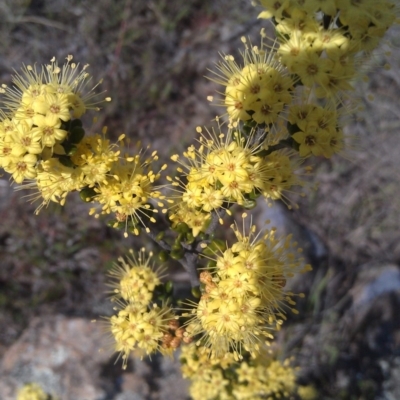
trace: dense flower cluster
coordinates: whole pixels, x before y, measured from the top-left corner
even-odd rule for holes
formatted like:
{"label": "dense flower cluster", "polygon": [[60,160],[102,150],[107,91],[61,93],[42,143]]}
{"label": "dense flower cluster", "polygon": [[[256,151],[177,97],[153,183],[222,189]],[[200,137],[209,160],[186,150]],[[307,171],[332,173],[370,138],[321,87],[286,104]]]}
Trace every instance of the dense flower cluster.
{"label": "dense flower cluster", "polygon": [[285,106],[291,103],[293,99],[294,81],[286,69],[274,56],[273,52],[269,53],[261,50],[256,46],[250,49],[246,45],[246,49],[243,55],[244,67],[239,66],[232,55],[225,56],[224,61],[218,67],[217,77],[217,82],[226,86],[225,93],[224,105],[227,109],[227,113],[232,120],[239,120],[246,121],[251,119],[258,124],[269,125],[277,122],[280,113],[284,110]]}
{"label": "dense flower cluster", "polygon": [[393,1],[376,2],[371,0],[352,2],[348,0],[313,1],[281,0],[259,0],[258,2],[266,9],[260,13],[259,18],[273,18],[277,36],[272,45],[265,44],[267,38],[264,29],[261,33],[262,38],[261,47],[249,45],[244,37],[245,50],[242,54],[243,63],[239,63],[230,55],[226,55],[217,67],[213,80],[225,86],[222,102],[232,123],[238,121],[264,129],[268,139],[274,138],[299,152],[300,157],[321,156],[328,158],[343,151],[344,139],[342,127],[344,110],[353,110],[352,99],[348,92],[353,90],[353,80],[361,75],[362,68],[386,31],[395,21],[398,8]]}
{"label": "dense flower cluster", "polygon": [[[313,83],[307,87],[305,78],[301,79],[300,75],[288,74],[287,68],[280,63],[279,51],[275,46],[270,50],[261,50],[255,46],[251,48],[247,47],[243,57],[244,67],[241,69],[231,56],[225,56],[224,61],[220,63],[215,81],[226,86],[224,97],[225,104],[231,122],[241,121],[250,126],[255,126],[264,130],[265,141],[263,145],[264,148],[280,143],[299,152],[300,157],[306,157],[310,155],[322,155],[327,158],[342,151],[344,144],[341,117],[345,112],[337,112],[338,107],[342,105],[342,100],[335,98],[329,101],[329,96],[324,94],[325,104],[316,99],[322,88],[314,88]],[[265,76],[265,71],[273,68],[279,79],[269,75]],[[250,69],[254,76],[250,79],[247,74]],[[269,61],[260,61],[260,54]],[[264,81],[269,82],[265,87]]]}
{"label": "dense flower cluster", "polygon": [[227,135],[210,132],[206,136],[199,126],[198,131],[201,135],[198,148],[192,145],[184,153],[185,160],[181,160],[178,155],[171,156],[173,160],[178,162],[187,170],[177,169],[186,174],[186,183],[182,182],[179,177],[175,182],[170,178],[174,187],[183,187],[183,195],[178,191],[179,195],[175,200],[176,205],[170,215],[170,219],[174,225],[183,221],[187,223],[196,237],[200,231],[205,230],[212,211],[218,213],[221,208],[226,209],[233,204],[237,204],[250,208],[254,207],[256,198],[261,195],[267,199],[275,200],[284,198],[284,192],[289,190],[294,186],[303,184],[295,172],[299,167],[294,158],[294,152],[287,149],[274,151],[267,155],[263,155],[263,150],[259,144],[252,144],[255,138],[253,134],[246,138],[240,134],[238,130],[228,129]]}
{"label": "dense flower cluster", "polygon": [[54,57],[49,65],[43,66],[39,71],[36,67],[24,66],[21,75],[17,74],[13,79],[14,87],[3,85],[1,91],[4,95],[4,105],[7,113],[2,112],[0,127],[0,165],[11,174],[15,182],[21,183],[26,179],[34,179],[37,175],[37,166],[39,161],[49,159],[54,155],[64,156],[69,150],[61,145],[67,138],[68,134],[66,123],[73,118],[78,118],[89,108],[97,108],[91,101],[94,95],[93,89],[87,94],[83,93],[89,76],[86,65],[79,73],[77,64],[71,62],[73,56],[68,56],[65,64],[60,69]]}
{"label": "dense flower cluster", "polygon": [[271,329],[279,329],[280,325],[285,318],[285,313],[287,309],[297,312],[293,307],[296,303],[293,299],[294,294],[284,290],[287,280],[296,273],[308,271],[311,267],[304,264],[302,259],[298,258],[290,236],[280,240],[276,238],[274,229],[267,230],[263,233],[256,234],[254,224],[247,235],[233,226],[238,241],[224,251],[216,252],[212,258],[215,265],[209,270],[201,272],[200,279],[203,285],[202,295],[198,305],[185,316],[190,317],[186,333],[195,337],[200,336],[198,344],[210,348],[212,356],[219,358],[224,356],[227,352],[232,351],[236,359],[241,359],[243,349],[254,355],[258,350],[260,342],[271,337]]}
{"label": "dense flower cluster", "polygon": [[112,285],[113,291],[112,299],[116,305],[115,309],[117,313],[108,320],[115,345],[115,351],[119,352],[125,368],[130,353],[134,351],[141,355],[150,355],[158,350],[168,354],[179,346],[184,330],[180,328],[171,308],[166,304],[158,305],[153,297],[156,287],[161,284],[159,272],[153,270],[151,262],[152,252],[147,257],[145,250],[141,249],[137,258],[131,250],[131,257],[120,258],[118,263],[110,273],[113,281]]}
{"label": "dense flower cluster", "polygon": [[380,40],[391,25],[396,21],[396,7],[395,2],[389,0],[377,2],[372,0],[354,1],[346,0],[314,1],[310,0],[304,1],[291,0],[287,1],[259,0],[260,4],[267,9],[258,16],[262,18],[274,18],[279,40],[281,44],[277,53],[280,62],[293,74],[299,78],[302,84],[308,87],[316,86],[316,95],[321,98],[336,96],[341,92],[352,89],[351,81],[358,73],[358,69],[365,61],[370,52],[378,46]]}
{"label": "dense flower cluster", "polygon": [[38,384],[34,383],[29,383],[27,384],[26,384],[18,390],[17,396],[16,400],[49,400],[50,398]]}
{"label": "dense flower cluster", "polygon": [[[297,386],[295,370],[290,364],[290,359],[281,362],[266,355],[238,363],[233,359],[229,353],[222,359],[218,361],[209,357],[209,353],[206,348],[198,348],[193,344],[183,347],[180,358],[183,376],[191,380],[190,394],[194,400],[254,400],[282,398],[288,398],[296,394],[302,399],[310,400],[316,397],[302,396],[306,391],[301,387]],[[309,389],[307,394],[313,390]]]}
{"label": "dense flower cluster", "polygon": [[333,154],[338,153],[342,150],[344,143],[343,129],[337,125],[338,117],[338,112],[333,108],[310,104],[304,104],[302,105],[294,106],[289,110],[288,123],[291,124],[291,128],[295,133],[291,136],[299,144],[299,153],[300,157],[306,157],[310,155],[318,156],[322,155],[329,159]]}
{"label": "dense flower cluster", "polygon": [[138,226],[144,226],[143,216],[153,221],[152,213],[156,211],[149,201],[162,197],[158,191],[154,189],[154,183],[160,176],[160,172],[154,173],[150,165],[159,158],[155,152],[148,157],[139,149],[135,149],[134,154],[129,153],[130,149],[125,145],[125,135],[121,135],[117,143],[112,144],[106,137],[106,127],[100,135],[85,136],[85,131],[79,118],[89,109],[99,109],[92,101],[95,96],[94,88],[85,93],[86,84],[89,80],[89,75],[86,71],[87,65],[78,73],[78,65],[72,63],[72,56],[68,56],[65,64],[60,68],[54,58],[50,64],[39,70],[35,67],[27,66],[13,79],[14,87],[3,86],[4,103],[7,112],[2,112],[0,120],[0,164],[16,183],[31,180],[22,187],[34,190],[33,199],[42,201],[36,212],[51,201],[64,205],[68,192],[79,191],[83,199],[100,206],[100,211],[92,210],[93,214],[113,214],[115,218],[115,226],[121,225],[135,234],[139,233]]}

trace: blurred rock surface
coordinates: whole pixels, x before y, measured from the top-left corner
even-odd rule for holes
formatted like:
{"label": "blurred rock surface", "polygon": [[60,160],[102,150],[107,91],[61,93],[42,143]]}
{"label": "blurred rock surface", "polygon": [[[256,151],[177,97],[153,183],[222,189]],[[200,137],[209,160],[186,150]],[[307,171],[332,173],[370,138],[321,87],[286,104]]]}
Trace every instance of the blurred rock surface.
{"label": "blurred rock surface", "polygon": [[59,396],[60,400],[94,400],[104,397],[104,392],[100,389],[100,385],[98,380],[100,365],[106,362],[109,357],[106,353],[98,351],[101,345],[103,335],[99,326],[81,318],[69,318],[62,316],[35,318],[17,341],[6,352],[0,366],[0,399],[5,400],[15,399],[16,392],[21,385],[28,382],[35,382],[41,385],[46,392]]}
{"label": "blurred rock surface", "polygon": [[61,315],[33,319],[22,335],[5,353],[0,363],[0,400],[15,400],[17,391],[24,383],[33,382],[39,383],[46,392],[57,396],[58,400],[133,400],[182,400],[187,399],[187,383],[182,377],[179,370],[179,364],[175,359],[157,357],[148,363],[137,359],[131,361],[127,371],[123,371],[120,364],[116,365],[108,352],[98,350],[104,347],[106,335],[100,325],[81,318],[69,318]]}

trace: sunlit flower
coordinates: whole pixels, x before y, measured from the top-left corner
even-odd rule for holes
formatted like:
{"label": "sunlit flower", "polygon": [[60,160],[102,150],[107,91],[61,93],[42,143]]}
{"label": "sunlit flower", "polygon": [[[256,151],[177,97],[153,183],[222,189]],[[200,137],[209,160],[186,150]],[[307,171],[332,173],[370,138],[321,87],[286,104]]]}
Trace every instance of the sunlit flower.
{"label": "sunlit flower", "polygon": [[242,54],[243,66],[239,65],[231,55],[227,55],[217,66],[218,71],[214,73],[216,77],[211,80],[225,86],[225,98],[223,103],[227,108],[228,115],[231,120],[254,121],[258,124],[269,125],[277,121],[286,104],[291,103],[294,86],[294,81],[281,63],[277,59],[275,46],[269,51],[255,46],[251,47],[246,44],[246,40],[242,38],[245,45],[245,50]]}
{"label": "sunlit flower", "polygon": [[303,260],[296,255],[297,250],[292,245],[290,236],[280,240],[276,239],[274,229],[256,233],[255,226],[251,225],[249,233],[239,230],[236,226],[232,226],[237,239],[235,243],[222,252],[216,252],[214,260],[216,265],[209,278],[202,277],[205,287],[198,305],[183,316],[189,317],[187,332],[199,338],[197,344],[209,348],[214,357],[219,358],[231,350],[237,359],[241,359],[243,349],[253,354],[258,352],[260,342],[271,337],[271,329],[277,329],[285,318],[285,311],[291,309],[296,312],[293,308],[294,302],[292,298],[295,294],[285,291],[286,280],[295,274],[309,270],[310,266],[304,264]]}
{"label": "sunlit flower", "polygon": [[108,273],[113,281],[110,285],[112,292],[114,298],[122,298],[123,300],[132,304],[137,304],[139,308],[145,308],[150,303],[155,287],[161,283],[160,279],[161,269],[154,270],[154,265],[151,261],[153,253],[149,252],[147,256],[143,247],[136,256],[134,252],[130,249],[130,256],[125,258],[121,257],[118,260],[118,264],[115,264],[113,269]]}
{"label": "sunlit flower", "polygon": [[41,387],[41,386],[35,383],[27,383],[18,390],[17,396],[16,400],[46,400],[50,397],[44,391]]}
{"label": "sunlit flower", "polygon": [[296,370],[291,364],[291,359],[280,361],[269,354],[263,354],[254,359],[250,359],[247,354],[246,360],[235,362],[233,354],[229,352],[219,359],[212,358],[209,349],[192,343],[182,348],[180,359],[183,376],[191,381],[190,394],[194,400],[213,400],[217,398],[227,400],[248,400],[268,398],[289,398],[300,391],[296,383]]}

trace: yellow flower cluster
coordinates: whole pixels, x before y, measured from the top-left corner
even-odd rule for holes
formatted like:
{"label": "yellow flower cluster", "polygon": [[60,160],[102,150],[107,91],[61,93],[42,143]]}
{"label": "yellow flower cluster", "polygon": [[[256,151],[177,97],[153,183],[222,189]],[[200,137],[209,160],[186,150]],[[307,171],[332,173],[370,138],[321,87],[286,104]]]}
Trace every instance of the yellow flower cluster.
{"label": "yellow flower cluster", "polygon": [[329,0],[325,1],[311,0],[302,1],[296,0],[258,0],[266,10],[260,13],[259,18],[274,18],[281,45],[278,50],[277,54],[279,61],[287,67],[289,71],[299,77],[303,85],[310,87],[316,86],[316,93],[318,97],[336,96],[338,92],[352,89],[350,81],[357,73],[358,67],[366,60],[366,56],[378,46],[380,40],[388,29],[395,21],[398,8],[394,1],[388,0],[381,1],[367,0],[358,1],[344,0]]}
{"label": "yellow flower cluster", "polygon": [[322,155],[329,159],[334,154],[341,151],[343,147],[343,132],[341,128],[337,126],[338,117],[337,116],[338,112],[333,108],[323,107],[311,104],[304,104],[291,107],[289,112],[288,119],[289,123],[293,126],[295,133],[291,136],[299,145],[299,154],[302,158],[311,155],[318,156]]}
{"label": "yellow flower cluster", "polygon": [[152,299],[155,288],[161,283],[162,271],[161,269],[154,271],[154,266],[151,262],[152,254],[151,252],[147,258],[144,247],[136,254],[130,249],[130,255],[125,260],[122,256],[118,260],[118,264],[115,264],[109,275],[112,281],[109,286],[113,288],[114,299],[122,298],[126,302],[136,305],[140,309],[146,308]]}
{"label": "yellow flower cluster", "polygon": [[278,329],[285,318],[285,310],[290,309],[297,312],[293,307],[296,303],[293,299],[294,294],[290,292],[285,292],[284,288],[288,279],[298,272],[304,272],[310,269],[310,265],[304,265],[302,259],[297,257],[290,235],[282,240],[275,238],[275,229],[267,230],[263,235],[255,233],[254,224],[247,236],[239,231],[237,227],[232,226],[238,241],[222,252],[215,253],[213,260],[215,265],[211,270],[203,271],[200,275],[200,280],[203,284],[202,295],[197,307],[184,315],[188,317],[187,334],[196,337],[200,335],[198,344],[210,348],[213,356],[217,358],[223,357],[227,352],[232,351],[236,359],[242,359],[241,351],[245,350],[254,355],[258,350],[260,342],[266,338],[273,338],[269,332],[273,329]]}
{"label": "yellow flower cluster", "polygon": [[218,398],[223,399],[230,399],[227,392],[227,388],[230,383],[228,379],[224,375],[224,371],[233,365],[235,361],[232,353],[227,353],[224,357],[217,359],[210,357],[210,350],[205,347],[199,347],[193,343],[182,347],[180,357],[181,369],[183,377],[191,380],[190,393],[191,397],[195,400],[199,399],[206,400],[210,400]]}
{"label": "yellow flower cluster", "polygon": [[0,124],[0,165],[11,174],[16,183],[22,183],[26,178],[31,181],[22,187],[35,190],[35,194],[30,196],[35,200],[43,200],[37,212],[51,201],[64,205],[68,194],[73,191],[79,191],[83,200],[101,205],[100,212],[95,208],[91,209],[91,214],[113,214],[115,218],[114,226],[125,227],[125,236],[128,229],[135,234],[139,233],[138,225],[145,226],[143,217],[148,218],[153,222],[152,213],[157,212],[149,201],[153,199],[161,199],[161,195],[154,187],[154,183],[160,176],[160,172],[154,173],[150,165],[159,159],[155,151],[148,157],[137,147],[131,155],[125,143],[125,135],[120,136],[117,143],[113,144],[106,138],[106,127],[101,134],[86,136],[81,122],[78,118],[88,109],[98,109],[92,100],[95,95],[94,88],[85,93],[85,88],[89,75],[86,71],[87,65],[78,73],[78,65],[72,62],[72,56],[68,56],[65,64],[60,68],[54,59],[40,70],[30,66],[24,67],[22,75],[18,75],[13,79],[14,87],[10,88],[3,85],[4,103],[8,113],[2,112]]}
{"label": "yellow flower cluster", "polygon": [[67,138],[68,132],[66,124],[72,118],[78,118],[89,108],[97,108],[95,103],[90,102],[95,95],[92,88],[87,95],[83,92],[88,81],[89,75],[86,71],[87,65],[83,67],[81,71],[78,70],[79,65],[72,63],[72,56],[68,56],[65,64],[60,69],[54,57],[49,65],[44,66],[39,70],[31,66],[23,66],[22,75],[18,74],[13,78],[14,87],[2,86],[0,92],[4,94],[4,99],[3,103],[7,112],[0,115],[0,166],[10,173],[16,183],[21,183],[26,179],[34,179],[37,175],[37,165],[40,160],[48,159],[54,154],[64,155],[66,150],[60,144]]}
{"label": "yellow flower cluster", "polygon": [[300,393],[299,388],[296,383],[295,369],[290,364],[289,359],[283,362],[273,359],[270,355],[237,363],[229,355],[220,361],[213,360],[205,348],[198,348],[193,344],[183,347],[180,359],[183,376],[191,380],[190,394],[194,400],[248,400],[286,398]]}
{"label": "yellow flower cluster", "polygon": [[[128,227],[134,234],[139,235],[138,223],[145,227],[143,218],[147,218],[152,222],[156,222],[152,214],[159,212],[151,205],[150,200],[157,200],[158,206],[164,206],[159,200],[164,198],[159,191],[155,189],[154,184],[160,177],[160,172],[165,169],[166,165],[162,166],[161,170],[155,173],[152,168],[152,163],[158,160],[158,156],[156,150],[149,156],[145,158],[141,151],[136,151],[136,156],[127,153],[115,158],[115,162],[109,162],[114,156],[111,150],[108,156],[102,142],[98,140],[99,149],[96,157],[91,155],[93,148],[87,147],[83,150],[90,153],[79,152],[83,162],[82,170],[86,168],[93,174],[93,182],[88,185],[88,197],[84,200],[101,204],[100,214],[115,214],[116,221],[113,227],[125,226],[125,237]],[[124,152],[124,135],[121,135],[118,143],[119,151]],[[92,208],[91,213],[98,215],[96,208]],[[85,197],[86,193],[81,193]]]}
{"label": "yellow flower cluster", "polygon": [[28,383],[30,384],[26,384],[18,390],[17,396],[16,400],[47,400],[50,398],[49,397],[38,384],[34,383]]}
{"label": "yellow flower cluster", "polygon": [[[263,28],[261,32],[261,46],[249,46],[244,37],[245,50],[242,54],[242,63],[237,63],[233,56],[227,54],[217,66],[214,81],[225,86],[222,102],[233,125],[238,120],[248,126],[263,129],[268,140],[275,139],[299,152],[300,157],[321,156],[328,158],[343,151],[344,141],[341,118],[345,110],[351,114],[351,96],[347,93],[353,89],[353,80],[361,74],[363,65],[368,61],[371,51],[375,49],[388,28],[393,25],[399,12],[399,6],[392,0],[377,2],[373,0],[352,1],[348,0],[257,0],[266,10],[260,13],[259,18],[273,18],[277,36],[272,45],[265,43],[267,37]],[[322,126],[317,120],[324,119]],[[300,118],[295,117],[300,111]],[[287,130],[281,128],[287,125]]]}
{"label": "yellow flower cluster", "polygon": [[[118,306],[114,309],[118,312],[109,319],[109,327],[115,342],[115,351],[120,353],[123,361],[123,367],[126,368],[129,354],[136,350],[141,356],[148,355],[160,350],[165,353],[169,353],[178,347],[183,336],[184,330],[180,328],[170,307],[166,305],[157,305],[153,298],[154,290],[160,283],[159,271],[154,271],[150,263],[152,252],[146,257],[145,249],[141,249],[137,258],[131,250],[131,256],[125,260],[120,257],[119,264],[110,273],[112,279],[113,295],[112,299]],[[175,336],[179,340],[174,340]]]}
{"label": "yellow flower cluster", "polygon": [[237,370],[238,378],[238,382],[233,389],[233,398],[240,400],[260,399],[265,398],[269,399],[278,398],[288,398],[296,392],[296,378],[294,369],[290,365],[290,361],[286,359],[283,363],[277,360],[259,358],[248,362],[242,362]]}
{"label": "yellow flower cluster", "polygon": [[[170,215],[173,226],[183,221],[193,230],[193,235],[197,236],[200,231],[204,231],[210,218],[210,212],[214,211],[218,214],[220,208],[226,208],[233,204],[238,204],[250,208],[254,206],[255,200],[260,194],[267,199],[280,199],[284,196],[283,192],[287,191],[293,186],[303,184],[294,172],[299,166],[293,159],[294,152],[286,150],[279,150],[263,156],[260,145],[250,143],[254,138],[252,134],[247,140],[236,130],[229,129],[227,135],[208,132],[209,136],[203,134],[200,127],[198,131],[202,135],[199,141],[200,147],[190,146],[184,154],[185,160],[181,160],[178,155],[173,155],[172,160],[180,163],[185,169],[187,182],[183,183],[179,178],[175,181],[169,178],[173,186],[178,187],[183,186],[184,191],[175,201],[176,205]],[[177,168],[179,172],[184,172],[181,168]]]}
{"label": "yellow flower cluster", "polygon": [[294,88],[294,82],[284,66],[277,60],[273,57],[273,53],[269,53],[261,50],[257,47],[250,49],[246,45],[246,50],[242,55],[244,62],[244,67],[242,68],[238,65],[233,56],[229,55],[225,56],[224,61],[218,65],[218,69],[217,78],[213,80],[226,86],[224,105],[226,106],[229,117],[233,120],[239,120],[246,121],[251,119],[258,124],[269,125],[275,123],[278,119],[279,114],[283,111],[286,105],[292,103],[292,96]]}
{"label": "yellow flower cluster", "polygon": [[[298,72],[290,71],[292,75],[287,75],[286,68],[280,64],[274,70],[279,75],[279,79],[270,76],[264,77],[266,61],[260,61],[260,53],[271,65],[278,64],[278,60],[282,61],[279,51],[284,47],[283,43],[278,50],[274,47],[268,52],[257,47],[247,48],[243,55],[244,67],[240,68],[231,56],[226,56],[224,61],[220,63],[218,77],[215,81],[226,86],[224,101],[231,123],[241,121],[250,126],[256,126],[258,130],[263,129],[265,140],[262,146],[266,148],[286,140],[286,146],[296,149],[301,157],[312,155],[329,158],[343,149],[344,139],[339,116],[343,114],[336,111],[342,101],[336,98],[329,100],[330,95],[324,92],[325,104],[315,100],[322,88],[314,88],[314,84],[301,77],[301,66],[296,64],[293,68]],[[263,93],[249,96],[249,90],[246,85],[253,87],[262,87],[264,80],[281,92],[280,96],[276,94],[268,97]],[[251,80],[248,76],[248,70],[258,71]],[[259,109],[246,103],[259,104],[265,104]],[[293,140],[298,146],[291,146],[289,140]],[[341,70],[340,78],[346,77]],[[347,86],[340,89],[349,90]],[[263,39],[266,34],[262,33]]]}

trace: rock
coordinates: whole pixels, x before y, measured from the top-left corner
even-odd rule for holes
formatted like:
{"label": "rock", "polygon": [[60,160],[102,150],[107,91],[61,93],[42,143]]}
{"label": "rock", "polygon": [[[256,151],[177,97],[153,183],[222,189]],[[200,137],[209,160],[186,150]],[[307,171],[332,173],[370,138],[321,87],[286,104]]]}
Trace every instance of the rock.
{"label": "rock", "polygon": [[254,213],[254,221],[259,229],[265,228],[264,224],[267,220],[271,222],[265,226],[269,229],[274,226],[277,230],[277,237],[284,237],[290,234],[293,236],[293,241],[297,242],[300,247],[304,250],[304,255],[308,261],[314,264],[318,264],[327,257],[328,250],[325,244],[317,234],[306,226],[297,221],[292,212],[283,204],[279,202],[274,202],[272,206],[269,206],[261,197],[257,203]]}
{"label": "rock", "polygon": [[179,356],[177,353],[174,358],[164,357],[160,355],[152,356],[152,360],[143,361],[135,359],[133,363],[133,373],[125,373],[122,377],[122,392],[118,394],[115,400],[188,400],[188,389],[190,382],[183,378],[180,369]]}
{"label": "rock", "polygon": [[121,400],[125,399],[129,400],[133,399],[142,400],[146,399],[150,392],[150,388],[148,383],[146,379],[146,374],[141,374],[140,371],[144,371],[136,366],[144,363],[140,361],[135,359],[135,373],[124,373],[122,381],[122,393],[118,394],[115,400]]}
{"label": "rock", "polygon": [[160,376],[156,379],[156,383],[159,388],[159,392],[158,396],[153,396],[154,399],[165,400],[185,400],[189,398],[188,394],[190,382],[189,380],[183,378],[180,368],[180,364],[178,360],[178,355],[173,359],[168,357],[164,357],[161,359],[160,372]]}
{"label": "rock", "polygon": [[393,320],[398,312],[396,305],[392,305],[392,301],[387,297],[392,294],[394,296],[392,300],[397,299],[400,303],[400,269],[395,265],[377,266],[379,265],[365,265],[361,270],[353,287],[350,292],[352,299],[352,306],[347,312],[345,317],[348,322],[347,324],[351,332],[359,331],[365,325],[371,325],[371,316],[373,312],[380,316],[380,322]]}
{"label": "rock", "polygon": [[396,400],[400,399],[400,357],[396,357],[390,362],[381,362],[381,366],[387,376],[387,378],[383,384],[383,395],[377,400]]}
{"label": "rock", "polygon": [[18,389],[26,383],[31,382],[38,383],[45,392],[57,396],[58,400],[182,400],[188,399],[188,382],[182,378],[178,358],[173,359],[154,355],[151,361],[142,361],[136,358],[131,360],[126,371],[122,369],[121,362],[115,363],[110,352],[98,350],[104,347],[106,335],[100,325],[81,318],[70,318],[63,316],[51,316],[33,319],[22,335],[5,353],[0,363],[0,400],[15,400]]}
{"label": "rock", "polygon": [[98,351],[102,347],[104,335],[100,326],[82,318],[68,318],[61,315],[41,318],[34,318],[20,338],[6,352],[0,365],[0,400],[14,400],[19,387],[28,382],[37,382],[48,393],[56,395],[61,400],[98,400],[104,398],[105,394],[99,381],[100,366],[108,361],[110,354]]}

